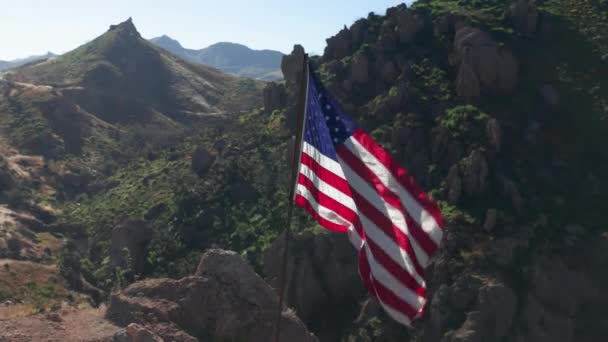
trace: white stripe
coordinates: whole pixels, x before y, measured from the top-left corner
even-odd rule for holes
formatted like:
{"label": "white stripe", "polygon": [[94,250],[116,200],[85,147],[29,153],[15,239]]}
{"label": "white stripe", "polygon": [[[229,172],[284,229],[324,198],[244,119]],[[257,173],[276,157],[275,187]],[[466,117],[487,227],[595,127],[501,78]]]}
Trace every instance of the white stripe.
{"label": "white stripe", "polygon": [[341,164],[344,172],[352,189],[356,191],[393,223],[398,228],[408,237],[413,250],[417,259],[422,267],[425,267],[429,261],[429,257],[413,238],[409,238],[410,236],[405,219],[402,212],[388,203],[365,181],[355,172],[350,167],[350,166],[339,158]]}
{"label": "white stripe", "polygon": [[353,224],[332,210],[323,206],[316,202],[312,194],[303,184],[298,184],[296,188],[296,193],[300,195],[306,199],[310,204],[314,211],[318,213],[321,217],[329,221],[342,226],[349,227],[353,225]]}
{"label": "white stripe", "polygon": [[368,240],[372,240],[377,245],[399,265],[408,273],[413,277],[420,286],[425,286],[424,278],[417,272],[413,262],[408,254],[401,246],[388,236],[369,219],[364,214],[359,214],[359,217],[362,224]]}
{"label": "white stripe", "polygon": [[[335,188],[321,179],[305,164],[300,164],[300,173],[310,180],[318,191],[333,199],[342,205],[352,210],[357,214],[357,209],[353,199],[348,195]],[[349,222],[348,234],[348,238],[358,251],[363,246],[363,240],[356,230],[353,224]]]}
{"label": "white stripe", "polygon": [[[398,322],[407,326],[410,327],[411,320],[405,315],[395,310],[389,306],[384,303],[378,293],[375,289],[370,289],[370,291],[374,291],[375,298],[379,301],[380,304],[390,317],[391,317]],[[374,287],[373,283],[378,280],[376,280],[371,273],[369,275],[371,279],[369,279]],[[363,247],[367,250],[368,247],[366,243]],[[360,273],[359,271],[360,276],[364,276]],[[371,271],[371,264],[370,269]]]}
{"label": "white stripe", "polygon": [[371,153],[364,147],[353,137],[345,141],[344,145],[356,156],[364,162],[368,167],[381,181],[386,187],[399,196],[405,208],[410,215],[435,243],[438,247],[443,236],[443,231],[438,224],[432,215],[424,209],[416,199],[409,193],[383,164]]}
{"label": "white stripe", "polygon": [[331,185],[325,182],[317,176],[315,172],[306,165],[301,163],[300,169],[300,173],[310,180],[318,190],[339,203],[357,213],[357,208],[354,201],[350,195],[346,194],[335,188]]}
{"label": "white stripe", "polygon": [[341,165],[337,161],[330,158],[324,155],[313,146],[309,144],[305,141],[303,141],[302,148],[302,152],[305,153],[319,164],[339,177],[345,180],[345,177]]}
{"label": "white stripe", "polygon": [[359,252],[365,243],[353,225],[348,229],[347,234],[349,239],[351,243]]}
{"label": "white stripe", "polygon": [[380,264],[375,259],[367,244],[364,248],[368,261],[370,264],[370,268],[375,280],[379,282],[401,299],[407,303],[416,311],[417,311],[424,306],[426,299],[417,295],[414,291],[405,286]]}

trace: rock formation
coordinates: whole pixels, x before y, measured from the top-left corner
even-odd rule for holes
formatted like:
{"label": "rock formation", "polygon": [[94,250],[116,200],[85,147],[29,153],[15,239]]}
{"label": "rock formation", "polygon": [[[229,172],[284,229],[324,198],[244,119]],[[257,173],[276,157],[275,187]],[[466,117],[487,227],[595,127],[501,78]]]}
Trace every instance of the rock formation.
{"label": "rock formation", "polygon": [[[150,279],[135,283],[123,290],[112,294],[107,315],[109,319],[123,326],[133,323],[141,324],[162,338],[168,338],[167,331],[176,334],[177,329],[197,338],[218,341],[256,341],[265,342],[271,339],[278,305],[276,294],[251,268],[237,253],[219,250],[210,250],[204,254],[194,275],[177,280],[169,279]],[[309,333],[305,325],[290,310],[285,310],[282,315],[282,341],[306,342],[318,340]],[[168,324],[176,329],[167,329],[167,325],[159,327],[159,323]]]}

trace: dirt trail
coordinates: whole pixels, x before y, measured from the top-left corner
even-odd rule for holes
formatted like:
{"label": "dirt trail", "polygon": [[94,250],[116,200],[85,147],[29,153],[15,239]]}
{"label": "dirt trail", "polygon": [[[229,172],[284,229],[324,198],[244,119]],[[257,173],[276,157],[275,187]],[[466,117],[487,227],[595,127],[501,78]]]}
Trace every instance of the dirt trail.
{"label": "dirt trail", "polygon": [[100,342],[111,341],[113,335],[121,329],[104,319],[105,307],[97,308],[81,308],[67,307],[52,313],[32,315],[33,316],[0,320],[0,342],[29,342],[33,341],[48,342]]}

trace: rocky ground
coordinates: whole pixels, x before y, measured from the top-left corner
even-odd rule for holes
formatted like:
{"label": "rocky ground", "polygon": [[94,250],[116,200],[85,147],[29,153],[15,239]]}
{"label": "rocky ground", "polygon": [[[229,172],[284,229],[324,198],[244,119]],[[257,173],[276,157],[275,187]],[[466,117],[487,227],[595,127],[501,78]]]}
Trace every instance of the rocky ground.
{"label": "rocky ground", "polygon": [[113,336],[121,331],[121,328],[113,324],[104,317],[105,311],[105,307],[96,308],[84,307],[73,307],[67,306],[58,310],[48,313],[42,313],[30,316],[23,317],[1,318],[4,308],[0,306],[0,341],[5,342],[29,342],[33,341],[48,342],[108,342],[113,340]]}

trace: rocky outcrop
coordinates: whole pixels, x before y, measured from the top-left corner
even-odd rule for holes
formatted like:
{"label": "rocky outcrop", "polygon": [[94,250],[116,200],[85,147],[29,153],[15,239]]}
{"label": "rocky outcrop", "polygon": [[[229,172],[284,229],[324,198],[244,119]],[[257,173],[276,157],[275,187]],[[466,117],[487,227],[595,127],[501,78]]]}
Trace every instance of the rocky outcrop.
{"label": "rocky outcrop", "polygon": [[124,270],[130,270],[136,273],[143,273],[147,255],[147,246],[149,242],[149,230],[145,222],[140,220],[125,220],[117,225],[112,231],[110,250],[110,261],[113,267],[118,267]]}
{"label": "rocky outcrop", "polygon": [[[218,341],[268,341],[272,338],[278,304],[276,294],[237,253],[218,250],[211,250],[204,254],[195,275],[177,280],[169,279],[150,279],[133,284],[122,291],[112,294],[107,314],[108,318],[120,325],[135,323],[147,326],[158,335],[157,323],[171,323],[186,333],[199,339]],[[282,313],[281,341],[307,342],[318,340],[309,333],[305,325],[291,312],[287,310]]]}
{"label": "rocky outcrop", "polygon": [[287,93],[284,85],[279,83],[273,82],[269,82],[266,86],[263,91],[263,97],[264,109],[267,113],[271,113],[275,110],[285,108],[287,104]]}
{"label": "rocky outcrop", "polygon": [[469,198],[477,197],[485,193],[488,188],[488,184],[489,168],[486,157],[482,151],[474,150],[469,156],[465,158],[458,164],[453,165],[450,170],[446,179],[446,197],[452,202],[457,202],[463,195]]}
{"label": "rocky outcrop", "polygon": [[353,49],[352,40],[352,35],[350,30],[345,26],[339,33],[332,37],[326,40],[327,44],[324,55],[328,58],[333,59],[341,59],[351,54]]}
{"label": "rocky outcrop", "polygon": [[456,80],[456,90],[459,96],[469,99],[477,98],[483,93],[503,93],[513,91],[518,81],[518,63],[514,55],[506,46],[502,46],[497,43],[485,32],[469,26],[464,26],[456,31],[454,41],[454,49],[450,56],[450,63],[458,68],[458,74]]}
{"label": "rocky outcrop", "polygon": [[408,11],[400,11],[397,17],[397,24],[396,31],[399,37],[400,43],[405,44],[411,43],[415,36],[424,29],[425,25],[424,19],[418,14],[413,14]]}
{"label": "rocky outcrop", "polygon": [[[351,323],[356,318],[352,315],[358,311],[359,303],[364,297],[365,291],[357,270],[357,254],[345,235],[327,233],[319,234],[306,233],[293,236],[290,241],[287,265],[286,304],[294,308],[298,316],[302,318],[321,340],[337,340],[340,336],[342,327],[338,324]],[[282,266],[282,257],[285,246],[284,234],[271,245],[264,255],[263,262],[263,269],[270,284],[275,288],[279,288]]]}

